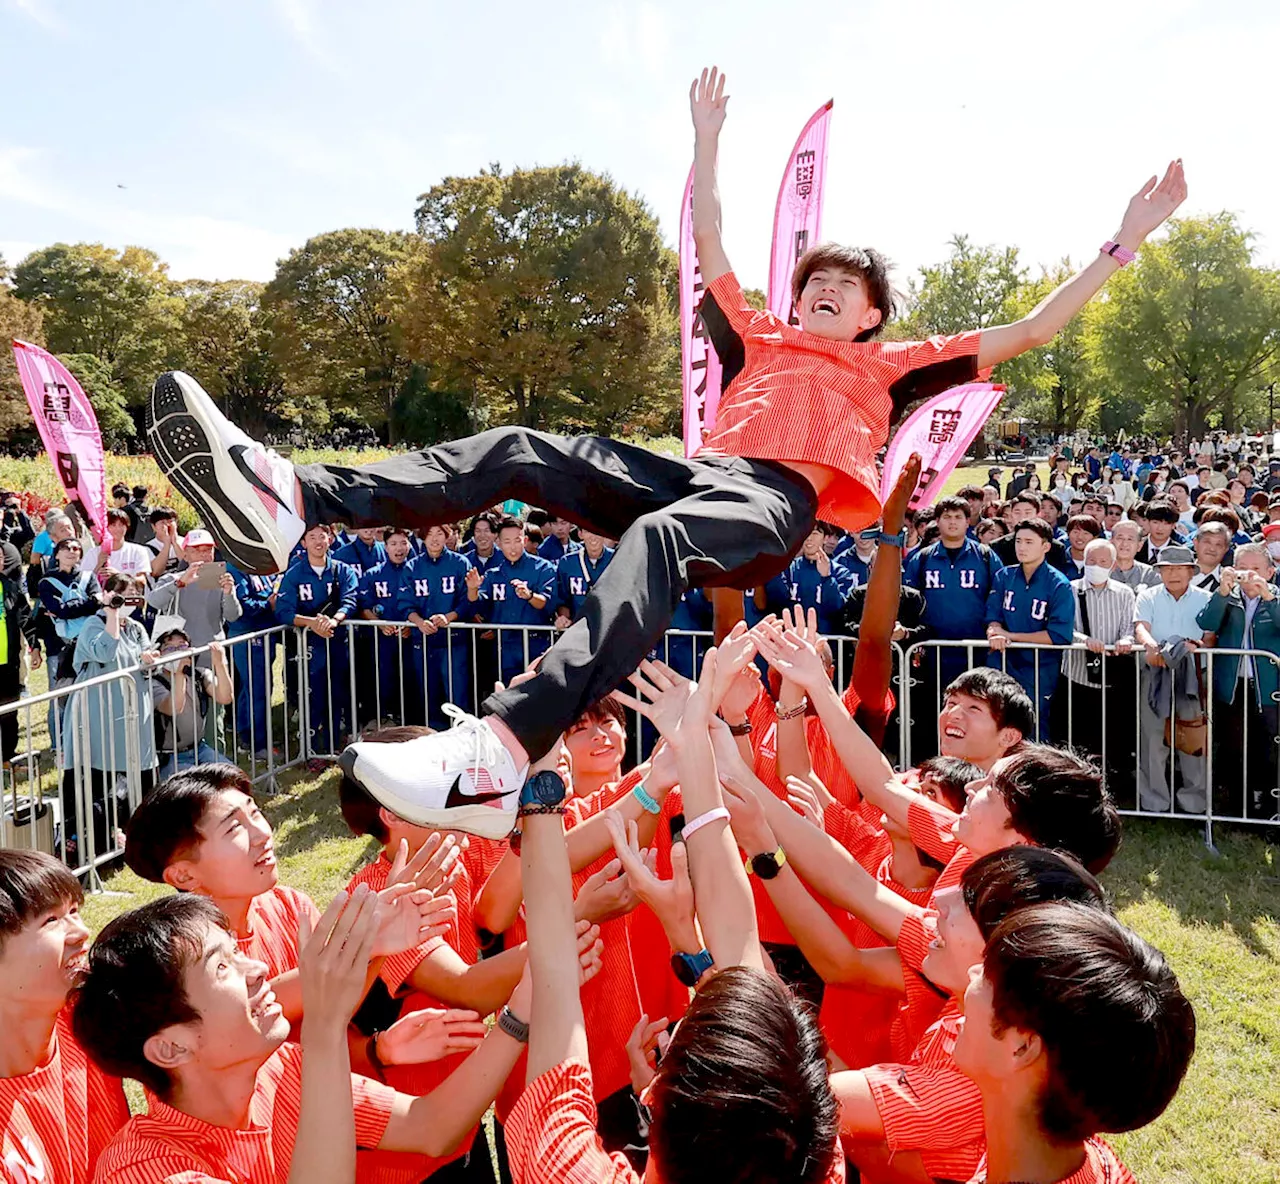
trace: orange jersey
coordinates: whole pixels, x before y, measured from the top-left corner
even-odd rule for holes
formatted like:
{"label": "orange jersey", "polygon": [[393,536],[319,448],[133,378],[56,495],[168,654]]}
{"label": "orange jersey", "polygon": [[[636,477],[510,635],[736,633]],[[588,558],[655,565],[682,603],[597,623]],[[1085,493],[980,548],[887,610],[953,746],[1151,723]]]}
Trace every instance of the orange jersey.
{"label": "orange jersey", "polygon": [[269,977],[273,978],[297,968],[299,956],[298,936],[300,918],[306,914],[314,928],[320,917],[320,912],[308,896],[289,887],[278,885],[269,891],[253,898],[248,911],[249,934],[236,937],[238,951],[244,955],[267,964]]}
{"label": "orange jersey", "polygon": [[128,1120],[129,1114],[120,1079],[103,1074],[90,1060],[71,1034],[70,1009],[63,1007],[56,1024],[52,1054],[46,1063],[25,1075],[0,1079],[0,1181],[22,1184],[89,1184],[102,1151]]}
{"label": "orange jersey", "polygon": [[[458,1151],[441,1159],[413,1153],[364,1150],[357,1152],[357,1184],[416,1184],[444,1165],[466,1154],[474,1136],[463,1140]],[[400,1092],[415,1096],[426,1095],[443,1083],[468,1054],[458,1054],[421,1064],[387,1066],[384,1075],[387,1084]],[[435,938],[401,954],[384,958],[379,974],[389,993],[395,997],[421,961],[446,942],[446,937]],[[348,893],[362,882],[375,892],[385,888],[392,864],[381,852],[376,859],[356,873],[347,886]],[[400,1001],[400,1017],[416,1011],[447,1006],[422,992],[412,990]]]}
{"label": "orange jersey", "polygon": [[[595,1130],[596,1117],[590,1067],[570,1058],[530,1083],[506,1123],[505,1131],[512,1176],[516,1184],[640,1184],[641,1178],[621,1153],[606,1154]],[[826,1184],[842,1184],[845,1178],[844,1157],[837,1148]],[[656,1171],[645,1173],[651,1184],[658,1184]]]}
{"label": "orange jersey", "polygon": [[896,946],[902,966],[906,996],[899,1004],[890,1029],[890,1043],[893,1059],[903,1061],[909,1058],[929,1027],[937,1018],[948,998],[946,993],[932,984],[920,971],[928,946],[936,930],[936,923],[931,916],[917,915],[908,917],[903,921]]}
{"label": "orange jersey", "polygon": [[953,1053],[959,1030],[960,1010],[953,999],[928,1029],[907,1064],[879,1064],[863,1070],[884,1128],[886,1146],[890,1152],[919,1151],[926,1173],[935,1179],[969,1179],[979,1163],[985,1143],[981,1094],[975,1084],[955,1067]]}
{"label": "orange jersey", "polygon": [[[1137,1184],[1136,1178],[1120,1160],[1110,1146],[1101,1138],[1093,1137],[1084,1142],[1085,1161],[1081,1168],[1057,1184]],[[985,1155],[969,1184],[987,1184],[987,1168]]]}
{"label": "orange jersey", "polygon": [[768,312],[750,308],[732,271],[708,284],[701,311],[724,365],[726,388],[720,400],[715,427],[697,454],[737,456],[824,466],[835,476],[821,496],[817,517],[856,531],[875,521],[880,513],[875,454],[886,441],[891,423],[908,403],[976,378],[980,331],[934,337],[922,342],[833,341],[788,325]]}
{"label": "orange jersey", "polygon": [[[227,1181],[236,1184],[287,1184],[294,1144],[301,1115],[302,1048],[287,1043],[277,1050],[258,1071],[246,1129],[234,1129],[211,1124],[187,1115],[148,1093],[148,1114],[133,1116],[107,1147],[99,1161],[95,1184],[188,1184],[192,1181]],[[363,1077],[351,1075],[357,1147],[372,1148],[382,1139],[391,1115],[396,1091]]]}
{"label": "orange jersey", "polygon": [[[829,982],[825,988],[819,1019],[832,1051],[851,1069],[890,1059],[894,1056],[892,1030],[900,1009],[900,1001],[888,994],[863,990],[855,985]],[[928,902],[931,888],[909,889],[897,883],[891,876],[891,857],[887,852],[890,840],[880,831],[886,852],[879,863],[866,869],[874,873],[878,881],[905,899],[922,907]],[[883,948],[887,943],[864,922],[848,913],[840,927],[858,949]],[[851,812],[860,823],[862,818]]]}

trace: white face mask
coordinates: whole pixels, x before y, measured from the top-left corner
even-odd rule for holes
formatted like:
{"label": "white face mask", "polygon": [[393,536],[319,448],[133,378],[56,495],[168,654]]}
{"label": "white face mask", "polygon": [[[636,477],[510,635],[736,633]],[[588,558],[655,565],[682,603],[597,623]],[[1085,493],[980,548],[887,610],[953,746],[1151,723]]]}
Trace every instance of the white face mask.
{"label": "white face mask", "polygon": [[1269,542],[1267,546],[1268,551],[1271,556],[1276,559],[1280,559],[1280,541]]}
{"label": "white face mask", "polygon": [[1092,584],[1101,584],[1108,581],[1112,568],[1098,565],[1090,565],[1086,564],[1084,567],[1084,577],[1087,583]]}
{"label": "white face mask", "polygon": [[119,616],[123,618],[132,616],[136,610],[137,605],[133,604],[124,604],[118,611]]}

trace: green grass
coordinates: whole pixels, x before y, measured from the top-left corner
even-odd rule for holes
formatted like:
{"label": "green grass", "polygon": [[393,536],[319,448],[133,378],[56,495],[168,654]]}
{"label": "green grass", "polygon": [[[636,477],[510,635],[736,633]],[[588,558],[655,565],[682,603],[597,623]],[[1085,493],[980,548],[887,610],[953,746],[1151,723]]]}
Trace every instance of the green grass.
{"label": "green grass", "polygon": [[[1188,1077],[1169,1112],[1145,1130],[1114,1139],[1122,1156],[1144,1184],[1272,1184],[1280,1178],[1280,887],[1277,849],[1253,835],[1221,827],[1218,858],[1209,855],[1194,825],[1127,821],[1125,843],[1103,879],[1122,919],[1164,951],[1197,1009],[1198,1051]],[[265,800],[264,809],[275,828],[283,881],[306,892],[323,905],[376,850],[368,840],[350,838],[342,824],[336,803],[336,771],[311,777],[299,769],[281,775],[281,794]],[[123,910],[167,892],[125,870],[108,879],[107,893],[88,900],[85,913],[95,930]]]}

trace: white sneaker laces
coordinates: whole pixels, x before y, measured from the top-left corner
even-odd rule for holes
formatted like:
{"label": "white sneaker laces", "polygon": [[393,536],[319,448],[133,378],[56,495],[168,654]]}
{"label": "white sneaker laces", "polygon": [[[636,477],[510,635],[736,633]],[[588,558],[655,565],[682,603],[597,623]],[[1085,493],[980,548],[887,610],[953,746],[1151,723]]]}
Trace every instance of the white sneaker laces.
{"label": "white sneaker laces", "polygon": [[505,750],[501,742],[492,729],[484,726],[481,720],[451,703],[443,703],[441,707],[442,712],[452,720],[450,732],[466,728],[473,743],[470,758],[460,765],[456,760],[450,762],[451,769],[463,768],[471,774],[474,783],[480,767],[494,768],[499,766]]}

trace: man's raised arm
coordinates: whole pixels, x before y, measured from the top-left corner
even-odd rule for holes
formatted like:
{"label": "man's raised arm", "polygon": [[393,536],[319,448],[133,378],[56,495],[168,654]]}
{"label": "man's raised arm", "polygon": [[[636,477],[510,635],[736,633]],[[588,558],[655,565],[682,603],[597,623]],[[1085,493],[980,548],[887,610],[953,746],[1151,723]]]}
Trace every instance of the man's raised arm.
{"label": "man's raised arm", "polygon": [[1187,192],[1181,159],[1171,162],[1159,184],[1154,174],[1131,200],[1109,252],[1102,252],[1083,269],[1056,289],[1026,316],[1011,324],[983,330],[977,357],[978,368],[985,369],[1048,343],[1091,299],[1155,229],[1168,219],[1185,199]]}
{"label": "man's raised arm", "polygon": [[692,216],[693,233],[703,282],[708,284],[731,270],[721,240],[721,209],[716,176],[718,138],[724,122],[728,97],[724,94],[725,76],[714,67],[703,70],[700,78],[694,80],[690,90],[690,105],[695,134],[694,174]]}

